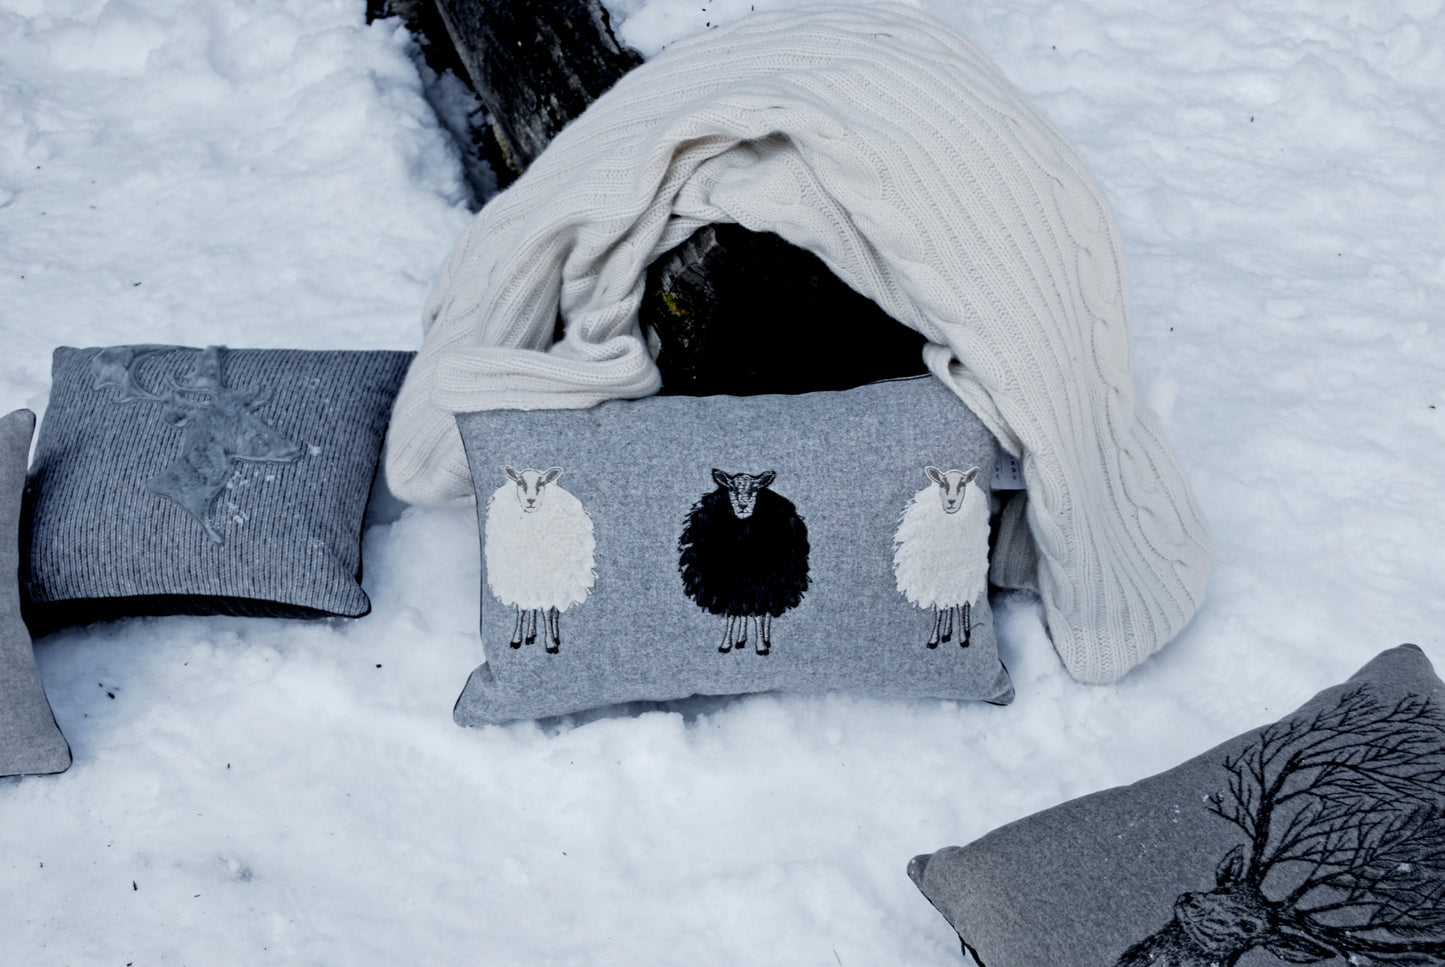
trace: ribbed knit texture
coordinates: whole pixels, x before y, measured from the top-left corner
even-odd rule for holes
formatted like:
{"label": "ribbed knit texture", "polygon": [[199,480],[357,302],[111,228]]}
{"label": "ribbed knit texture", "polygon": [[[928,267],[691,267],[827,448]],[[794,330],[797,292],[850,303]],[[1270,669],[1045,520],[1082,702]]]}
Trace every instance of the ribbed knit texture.
{"label": "ribbed knit texture", "polygon": [[21,615],[18,588],[18,522],[35,415],[30,410],[18,410],[0,418],[0,776],[64,772],[72,762],[71,751],[54,718],[34,658],[31,639]]}
{"label": "ribbed knit texture", "polygon": [[[193,427],[168,423],[166,404],[141,398],[127,400],[116,385],[97,385],[97,349],[58,348],[54,353],[52,390],[27,490],[28,532],[22,559],[21,582],[30,618],[39,625],[123,614],[216,613],[361,616],[371,607],[358,581],[362,524],[391,406],[411,355],[404,352],[268,350],[221,350],[219,371],[226,390],[258,395],[253,415],[301,453],[292,462],[223,461],[224,485],[205,517],[222,542],[212,541],[201,522],[149,484],[168,467],[197,462],[204,441]],[[139,347],[160,350],[132,366],[140,389],[162,395],[193,378],[202,352],[182,347]]]}
{"label": "ribbed knit texture", "polygon": [[[465,497],[473,490],[452,413],[498,408],[572,408],[655,392],[660,382],[636,320],[648,263],[706,223],[729,222],[777,234],[819,255],[838,277],[931,340],[925,361],[1024,464],[1028,528],[1012,528],[1013,540],[1035,544],[1000,548],[1011,570],[1032,559],[1054,646],[1075,678],[1111,682],[1180,632],[1202,601],[1209,569],[1210,538],[1179,466],[1153,420],[1135,404],[1122,245],[1101,191],[1075,152],[975,48],[934,19],[899,6],[819,7],[751,17],[673,46],[625,77],[559,136],[516,184],[485,207],[446,262],[424,309],[425,342],[398,399],[387,469],[393,490],[414,503]],[[551,344],[558,311],[566,324],[564,340]]]}

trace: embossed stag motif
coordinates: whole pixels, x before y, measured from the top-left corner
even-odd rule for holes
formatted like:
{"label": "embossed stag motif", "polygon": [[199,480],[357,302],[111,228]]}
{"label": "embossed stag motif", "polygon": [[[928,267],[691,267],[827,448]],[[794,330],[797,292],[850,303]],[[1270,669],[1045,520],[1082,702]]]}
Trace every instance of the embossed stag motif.
{"label": "embossed stag motif", "polygon": [[1445,965],[1445,796],[1445,716],[1427,699],[1411,696],[1390,707],[1362,686],[1311,719],[1282,722],[1263,731],[1255,743],[1223,763],[1230,777],[1227,790],[1212,798],[1210,810],[1244,832],[1248,841],[1230,850],[1215,869],[1215,889],[1178,896],[1170,923],[1123,953],[1115,967],[1233,967],[1249,950],[1260,949],[1289,964],[1338,960],[1350,964]]}
{"label": "embossed stag motif", "polygon": [[183,382],[168,380],[169,386],[161,393],[143,387],[137,374],[141,361],[172,348],[114,347],[101,350],[92,361],[96,390],[115,389],[115,403],[143,401],[161,404],[160,418],[168,424],[185,430],[180,454],[147,484],[149,489],[174,501],[200,524],[209,539],[219,545],[225,540],[209,519],[211,508],[231,477],[235,462],[291,464],[301,457],[302,449],[271,427],[256,413],[272,399],[271,391],[226,387],[221,376],[222,347],[212,346],[200,351],[192,374]]}

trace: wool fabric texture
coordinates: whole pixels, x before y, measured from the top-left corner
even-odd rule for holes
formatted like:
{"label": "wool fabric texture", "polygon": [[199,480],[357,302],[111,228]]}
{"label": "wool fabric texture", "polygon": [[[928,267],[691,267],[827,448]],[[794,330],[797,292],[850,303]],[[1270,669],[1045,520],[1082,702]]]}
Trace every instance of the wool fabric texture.
{"label": "wool fabric texture", "polygon": [[753,512],[744,520],[732,512],[728,492],[721,487],[698,500],[689,513],[679,542],[681,575],[686,595],[711,614],[778,617],[799,605],[808,587],[808,543],[806,526],[791,501],[768,489],[758,491]]}
{"label": "wool fabric texture", "polygon": [[[412,355],[395,351],[325,351],[137,346],[54,350],[51,393],[26,490],[19,585],[33,635],[59,626],[140,614],[230,614],[283,617],[362,616],[371,606],[359,582],[363,521],[392,402]],[[256,459],[269,451],[282,459]]]}
{"label": "wool fabric texture", "polygon": [[[1132,784],[1089,794],[1001,826],[966,846],[951,846],[913,859],[908,875],[959,934],[972,956],[963,962],[999,967],[1078,965],[1109,967],[1233,965],[1251,967],[1440,964],[1439,911],[1445,876],[1438,859],[1442,808],[1445,804],[1445,688],[1422,649],[1408,643],[1383,651],[1345,682],[1324,690],[1274,724],[1250,730],[1169,769]],[[977,805],[964,793],[956,807],[962,817]],[[1225,883],[1231,855],[1237,864],[1233,890]]]}
{"label": "wool fabric texture", "polygon": [[[897,6],[815,8],[754,16],[672,46],[625,77],[560,134],[521,178],[484,208],[446,261],[423,310],[424,342],[398,397],[386,466],[392,490],[411,502],[445,502],[474,492],[453,414],[500,408],[583,408],[614,397],[641,397],[657,391],[660,380],[637,319],[648,264],[705,224],[733,222],[774,233],[819,256],[838,277],[927,338],[926,364],[1023,463],[1027,500],[1006,509],[1005,543],[995,550],[995,578],[1037,587],[1056,649],[1070,672],[1081,681],[1111,682],[1178,634],[1202,602],[1211,559],[1209,534],[1174,453],[1133,392],[1123,248],[1102,192],[1075,151],[978,50],[932,17]],[[552,338],[559,312],[565,335]]]}
{"label": "wool fabric texture", "polygon": [[[979,486],[971,484],[965,488],[961,506],[953,513],[945,512],[937,485],[926,487],[915,495],[904,510],[895,539],[894,570],[898,589],[911,603],[924,608],[943,608],[971,603],[987,592],[989,517],[988,499]],[[977,548],[983,553],[959,559],[959,549]]]}
{"label": "wool fabric texture", "polygon": [[548,484],[537,508],[525,511],[518,501],[518,484],[507,481],[493,493],[487,505],[484,535],[488,581],[491,592],[505,605],[529,609],[557,608],[560,612],[584,601],[596,578],[593,567],[595,544],[592,524],[580,502],[558,483]]}
{"label": "wool fabric texture", "polygon": [[[624,703],[680,700],[699,695],[832,691],[877,697],[1010,701],[1014,690],[996,650],[992,613],[985,595],[972,603],[966,648],[961,624],[949,646],[928,646],[936,615],[911,603],[896,588],[892,564],[899,517],[930,466],[978,466],[985,482],[996,463],[997,443],[978,419],[930,375],[837,391],[784,395],[690,397],[675,395],[605,402],[583,410],[490,410],[457,416],[482,503],[511,510],[523,494],[506,467],[525,481],[546,479],[546,468],[563,468],[550,484],[525,491],[541,501],[531,518],[543,518],[563,487],[580,505],[582,519],[497,546],[490,510],[482,528],[478,639],[483,661],[470,676],[452,714],[463,725],[555,716]],[[549,557],[560,576],[586,563],[586,598],[556,613],[523,614],[498,589],[498,570],[520,600],[523,573],[555,593],[560,589],[553,575],[534,572],[525,557]],[[749,480],[761,486],[746,520],[735,517],[723,479],[746,492]],[[580,560],[563,561],[558,544],[587,550]],[[559,603],[538,595],[529,604],[544,608]]]}
{"label": "wool fabric texture", "polygon": [[35,415],[30,410],[18,410],[0,418],[0,776],[59,773],[68,769],[72,761],[71,750],[53,716],[34,657],[31,638],[22,619],[18,586],[18,532],[20,509]]}

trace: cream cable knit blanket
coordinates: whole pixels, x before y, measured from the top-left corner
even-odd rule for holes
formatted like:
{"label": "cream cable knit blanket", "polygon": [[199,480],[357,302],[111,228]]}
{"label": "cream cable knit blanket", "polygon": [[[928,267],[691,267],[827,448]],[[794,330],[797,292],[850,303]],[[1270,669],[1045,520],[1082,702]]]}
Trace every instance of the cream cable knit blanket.
{"label": "cream cable knit blanket", "polygon": [[[1172,451],[1133,393],[1122,246],[1102,193],[1074,151],[976,49],[938,21],[900,6],[843,6],[755,16],[674,45],[628,75],[560,134],[520,180],[485,206],[445,263],[424,310],[425,340],[395,405],[385,468],[393,490],[412,503],[470,497],[472,486],[453,413],[495,408],[582,408],[609,398],[651,395],[660,381],[636,321],[647,265],[704,224],[730,222],[776,234],[819,255],[840,278],[930,339],[925,361],[1023,462],[1028,497],[1009,508],[994,575],[1006,581],[1032,570],[1056,649],[1076,679],[1110,682],[1176,636],[1203,598],[1211,554],[1207,530]],[[559,310],[566,337],[551,344]]]}

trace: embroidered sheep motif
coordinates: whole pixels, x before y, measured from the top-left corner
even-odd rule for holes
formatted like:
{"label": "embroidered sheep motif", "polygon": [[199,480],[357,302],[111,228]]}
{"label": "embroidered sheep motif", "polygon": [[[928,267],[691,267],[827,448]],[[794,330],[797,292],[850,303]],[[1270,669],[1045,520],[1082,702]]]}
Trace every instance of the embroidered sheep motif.
{"label": "embroidered sheep motif", "polygon": [[711,470],[717,489],[698,500],[689,511],[679,541],[680,567],[685,593],[708,613],[727,616],[726,628],[719,652],[746,650],[749,620],[755,625],[757,654],[770,654],[772,620],[798,605],[809,585],[807,528],[792,502],[770,489],[777,475],[772,469],[757,475]]}
{"label": "embroidered sheep motif", "polygon": [[558,466],[545,470],[502,468],[509,481],[497,488],[488,501],[484,534],[484,553],[489,589],[504,605],[516,608],[511,648],[534,643],[538,633],[538,618],[542,618],[545,650],[552,655],[560,651],[560,613],[585,601],[595,581],[593,523],[578,498],[555,483],[563,472]]}
{"label": "embroidered sheep motif", "polygon": [[989,515],[988,501],[979,487],[972,484],[979,469],[942,471],[929,465],[924,471],[930,483],[912,498],[903,512],[895,536],[894,571],[898,589],[914,606],[933,610],[933,628],[926,646],[931,649],[951,640],[955,630],[955,619],[961,648],[970,645],[972,604],[987,591]]}

